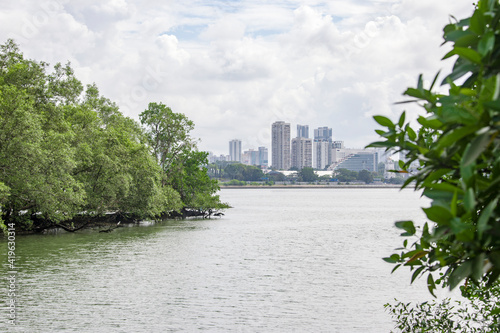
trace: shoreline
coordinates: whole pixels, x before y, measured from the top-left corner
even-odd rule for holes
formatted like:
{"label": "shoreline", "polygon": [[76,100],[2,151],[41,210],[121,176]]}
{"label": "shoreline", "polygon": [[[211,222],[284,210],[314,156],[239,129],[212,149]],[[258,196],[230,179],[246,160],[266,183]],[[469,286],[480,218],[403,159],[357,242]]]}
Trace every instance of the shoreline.
{"label": "shoreline", "polygon": [[319,189],[317,188],[326,189],[337,189],[360,188],[395,188],[400,189],[401,185],[392,184],[384,185],[377,184],[375,185],[260,185],[262,186],[256,185],[248,185],[240,186],[234,185],[220,186],[220,189],[281,189],[295,189],[299,188],[306,189]]}

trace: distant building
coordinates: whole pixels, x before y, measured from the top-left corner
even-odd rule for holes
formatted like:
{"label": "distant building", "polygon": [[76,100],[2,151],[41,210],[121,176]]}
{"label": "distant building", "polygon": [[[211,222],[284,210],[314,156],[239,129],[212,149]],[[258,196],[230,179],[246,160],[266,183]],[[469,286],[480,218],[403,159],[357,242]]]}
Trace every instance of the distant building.
{"label": "distant building", "polygon": [[376,172],[378,164],[378,152],[373,149],[332,149],[332,164],[329,168],[329,170],[334,170],[344,168],[349,170],[358,172],[362,170],[367,170],[371,172]]}
{"label": "distant building", "polygon": [[272,124],[272,166],[277,169],[282,170],[288,170],[291,164],[290,153],[290,124],[282,121],[278,121]]}
{"label": "distant building", "polygon": [[242,156],[242,163],[247,165],[251,165],[255,166],[260,165],[259,162],[259,152],[252,149],[248,149],[250,150],[244,152]]}
{"label": "distant building", "polygon": [[314,130],[314,140],[317,141],[325,141],[332,142],[332,129],[327,127],[320,127]]}
{"label": "distant building", "polygon": [[331,164],[331,143],[327,141],[313,141],[313,158],[312,167],[316,169],[322,170],[326,168],[327,166]]}
{"label": "distant building", "polygon": [[229,149],[230,161],[234,161],[241,162],[242,153],[241,148],[241,140],[236,139],[229,141]]}
{"label": "distant building", "polygon": [[259,165],[262,167],[268,167],[268,149],[265,147],[260,147],[258,148],[259,160]]}
{"label": "distant building", "polygon": [[220,161],[227,161],[227,156],[225,155],[221,155],[217,156],[215,155],[211,152],[209,152],[208,159],[209,163],[214,163]]}
{"label": "distant building", "polygon": [[332,149],[345,149],[344,144],[344,142],[342,141],[333,141],[332,144]]}
{"label": "distant building", "polygon": [[309,126],[307,125],[297,125],[297,137],[305,138],[309,138]]}
{"label": "distant building", "polygon": [[313,163],[312,161],[313,168],[322,170],[326,167],[331,164],[332,135],[332,129],[327,127],[320,127],[314,130],[313,155]]}
{"label": "distant building", "polygon": [[312,139],[305,138],[301,137],[296,138],[292,139],[292,155],[291,166],[296,168],[300,170],[305,167],[312,167]]}

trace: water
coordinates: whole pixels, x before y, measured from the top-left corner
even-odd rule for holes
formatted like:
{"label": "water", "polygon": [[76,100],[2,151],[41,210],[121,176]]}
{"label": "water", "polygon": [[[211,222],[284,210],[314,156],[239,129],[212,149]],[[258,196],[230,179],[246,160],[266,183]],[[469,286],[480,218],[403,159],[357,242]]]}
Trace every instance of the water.
{"label": "water", "polygon": [[[16,240],[18,265],[17,325],[11,332],[179,332],[389,332],[393,325],[390,316],[384,312],[383,305],[396,297],[404,301],[430,299],[423,280],[409,286],[409,271],[390,273],[392,266],[380,260],[402,243],[398,230],[393,227],[394,221],[409,218],[423,222],[424,216],[419,207],[429,203],[412,190],[382,189],[223,189],[220,196],[233,206],[222,219],[173,221],[139,227],[119,228],[110,233],[99,233],[89,230],[72,234],[18,236]],[[5,278],[0,289],[2,304],[0,326],[7,327],[7,282]],[[5,241],[2,245],[2,277],[7,276]]]}

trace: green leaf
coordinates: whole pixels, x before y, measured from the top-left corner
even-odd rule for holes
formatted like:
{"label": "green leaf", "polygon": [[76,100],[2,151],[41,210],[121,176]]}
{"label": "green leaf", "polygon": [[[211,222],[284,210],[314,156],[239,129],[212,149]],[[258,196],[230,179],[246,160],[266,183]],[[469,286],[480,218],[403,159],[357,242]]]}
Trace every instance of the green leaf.
{"label": "green leaf", "polygon": [[489,220],[493,211],[496,207],[497,206],[498,198],[496,198],[488,204],[484,210],[481,213],[477,223],[477,228],[478,238],[481,239],[484,232],[490,228],[488,224],[488,220]]}
{"label": "green leaf", "polygon": [[458,55],[460,57],[468,60],[473,63],[477,64],[481,64],[481,59],[482,61],[481,55],[476,51],[470,48],[460,47],[454,47],[452,51],[451,51],[443,57],[443,60],[448,58],[454,55]]}
{"label": "green leaf", "polygon": [[478,129],[475,127],[471,127],[467,126],[465,127],[461,127],[457,129],[453,129],[453,130],[441,136],[438,140],[437,149],[441,149],[445,147],[447,147],[458,141],[464,137],[475,132]]}
{"label": "green leaf", "polygon": [[462,189],[456,186],[449,183],[443,183],[445,182],[437,183],[430,183],[426,180],[425,185],[427,188],[436,190],[445,191],[453,193],[458,192],[458,194],[462,194],[464,193]]}
{"label": "green leaf", "polygon": [[430,272],[428,276],[427,283],[428,289],[432,296],[434,296],[436,299],[436,294],[435,296],[434,291],[436,288],[435,282],[431,273]]}
{"label": "green leaf", "polygon": [[386,141],[379,141],[377,142],[373,142],[366,146],[368,149],[368,147],[375,148],[388,148],[395,147],[398,145],[394,142]]}
{"label": "green leaf", "polygon": [[483,34],[486,25],[483,14],[480,10],[476,10],[472,16],[470,20],[470,29],[474,32],[479,35]]}
{"label": "green leaf", "polygon": [[426,100],[426,96],[424,92],[421,90],[413,88],[409,88],[404,92],[404,96],[405,95],[413,97],[420,99]]}
{"label": "green leaf", "polygon": [[416,230],[413,221],[399,221],[395,223],[395,225],[397,228],[405,230],[406,232],[401,234],[401,236],[411,236],[415,234]]}
{"label": "green leaf", "polygon": [[430,87],[429,90],[430,91],[432,90],[434,86],[437,81],[439,74],[440,76],[440,72],[439,70],[437,74],[436,74]]}
{"label": "green leaf", "polygon": [[496,111],[500,111],[500,100],[496,100],[492,101],[484,102],[483,105],[488,108],[492,109]]}
{"label": "green leaf", "polygon": [[472,272],[472,276],[475,281],[480,281],[483,275],[485,262],[486,254],[484,253],[480,253],[473,259]]}
{"label": "green leaf", "polygon": [[393,271],[396,271],[401,265],[402,264],[397,264],[393,269],[391,272],[391,274],[395,272]]}
{"label": "green leaf", "polygon": [[379,124],[382,126],[390,128],[394,128],[395,126],[390,119],[384,116],[376,115],[378,116],[373,116],[374,120]]}
{"label": "green leaf", "polygon": [[404,124],[405,118],[405,112],[403,112],[400,117],[399,120],[398,125],[400,125],[398,126],[402,128]]}
{"label": "green leaf", "polygon": [[405,162],[403,160],[399,160],[398,163],[399,168],[403,170],[405,170]]}
{"label": "green leaf", "polygon": [[468,188],[465,194],[464,199],[464,208],[465,208],[467,212],[474,212],[476,203],[474,191],[472,188]]}
{"label": "green leaf", "polygon": [[450,288],[450,290],[452,290],[464,279],[471,275],[472,271],[472,261],[469,260],[462,263],[457,267],[456,267],[450,275],[448,281]]}
{"label": "green leaf", "polygon": [[493,50],[495,42],[495,36],[493,31],[489,31],[481,38],[478,44],[478,52],[483,56],[485,56]]}
{"label": "green leaf", "polygon": [[451,220],[453,217],[449,209],[447,209],[441,206],[435,205],[428,208],[423,208],[423,210],[429,219],[439,224],[448,225],[449,225]]}
{"label": "green leaf", "polygon": [[426,118],[422,116],[418,116],[420,117],[416,120],[423,126],[426,127],[433,129],[440,129],[443,125],[443,123],[438,119],[434,116],[429,116],[431,117]]}
{"label": "green leaf", "polygon": [[467,146],[461,161],[461,166],[465,167],[475,162],[477,158],[481,155],[486,148],[490,140],[489,132],[487,131],[479,135],[470,143]]}
{"label": "green leaf", "polygon": [[470,224],[460,219],[460,218],[455,217],[450,220],[450,228],[455,235],[456,235],[457,239],[464,242],[468,242],[473,241],[474,237],[474,233]]}
{"label": "green leaf", "polygon": [[420,74],[418,79],[417,88],[418,90],[422,92],[424,91],[423,86],[423,76],[424,75]]}
{"label": "green leaf", "polygon": [[396,263],[400,261],[400,256],[398,254],[394,254],[389,257],[383,258],[383,260],[389,263]]}
{"label": "green leaf", "polygon": [[456,80],[468,73],[473,72],[477,69],[477,66],[473,64],[468,63],[464,63],[456,67],[454,67],[452,73],[445,77],[441,83],[441,85],[444,85],[448,83],[448,81],[454,82]]}
{"label": "green leaf", "polygon": [[438,190],[430,188],[426,188],[423,193],[423,196],[425,196],[433,200],[444,200],[449,201],[453,198],[454,192],[448,191]]}
{"label": "green leaf", "polygon": [[415,282],[414,281],[420,274],[425,268],[425,266],[420,266],[422,267],[417,268],[413,274],[411,279],[411,283]]}
{"label": "green leaf", "polygon": [[460,168],[460,173],[465,184],[470,186],[470,182],[472,178],[474,175],[474,165],[470,164],[471,165],[465,166],[465,167],[461,165]]}
{"label": "green leaf", "polygon": [[408,123],[405,128],[406,131],[408,135],[408,137],[411,141],[415,141],[417,137],[416,133],[415,132],[409,125]]}

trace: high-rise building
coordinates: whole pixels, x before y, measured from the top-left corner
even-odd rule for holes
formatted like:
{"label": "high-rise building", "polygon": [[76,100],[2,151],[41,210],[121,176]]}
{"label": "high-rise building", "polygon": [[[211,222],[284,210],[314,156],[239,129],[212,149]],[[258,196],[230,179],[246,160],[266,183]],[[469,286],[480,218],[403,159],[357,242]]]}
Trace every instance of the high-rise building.
{"label": "high-rise building", "polygon": [[251,165],[255,166],[259,165],[259,152],[252,149],[248,149],[250,150],[244,152],[242,155],[242,164]]}
{"label": "high-rise building", "polygon": [[262,167],[267,167],[268,165],[268,149],[265,147],[260,147],[258,148],[259,158],[259,165]]}
{"label": "high-rise building", "polygon": [[236,139],[229,141],[229,149],[230,161],[234,161],[241,162],[241,157],[242,153],[241,148],[241,140]]}
{"label": "high-rise building", "polygon": [[309,138],[309,126],[307,125],[297,125],[297,137],[308,138]]}
{"label": "high-rise building", "polygon": [[326,168],[327,166],[331,164],[331,143],[327,141],[313,141],[313,168],[322,170]]}
{"label": "high-rise building", "polygon": [[342,141],[333,141],[332,144],[332,148],[335,149],[342,149],[346,148],[344,146],[344,142]]}
{"label": "high-rise building", "polygon": [[327,141],[332,142],[332,129],[327,127],[320,127],[314,130],[314,140],[317,141]]}
{"label": "high-rise building", "polygon": [[291,164],[290,155],[290,124],[282,121],[278,121],[272,124],[272,166],[277,169],[282,170],[288,170]]}
{"label": "high-rise building", "polygon": [[292,139],[292,158],[291,163],[292,167],[295,167],[300,170],[306,167],[312,167],[312,139],[299,137]]}
{"label": "high-rise building", "polygon": [[323,169],[327,166],[331,164],[332,160],[332,129],[327,127],[320,127],[314,130],[313,158],[313,167],[317,169]]}

